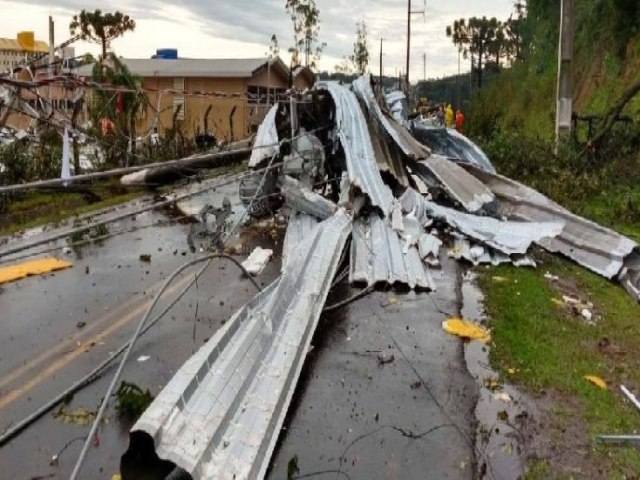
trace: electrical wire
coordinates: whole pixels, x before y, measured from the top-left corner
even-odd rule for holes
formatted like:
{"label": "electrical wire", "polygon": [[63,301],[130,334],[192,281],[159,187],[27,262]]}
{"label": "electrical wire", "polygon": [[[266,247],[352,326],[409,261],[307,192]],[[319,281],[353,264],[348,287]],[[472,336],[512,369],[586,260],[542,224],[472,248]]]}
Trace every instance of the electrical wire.
{"label": "electrical wire", "polygon": [[[77,381],[64,391],[51,399],[44,405],[28,416],[11,427],[0,436],[0,447],[4,446],[18,434],[61,402],[102,376],[105,372],[107,367],[125,351],[129,346],[132,340],[129,340],[99,365],[86,375]],[[195,282],[204,272],[209,265],[208,263],[199,270],[185,287],[178,294],[155,318],[145,325],[139,335],[143,335],[160,321],[187,292]],[[228,255],[222,254],[215,254],[221,258],[225,258],[231,261],[240,268],[258,290],[262,291],[261,287],[236,259]]]}
{"label": "electrical wire", "polygon": [[[192,265],[206,260],[205,268],[210,264],[213,259],[226,254],[211,254],[192,261],[188,262],[177,269],[164,283],[158,292],[139,323],[137,328],[129,343],[127,349],[109,386],[94,420],[93,424],[81,451],[79,457],[71,474],[70,480],[75,480],[81,468],[88,451],[91,441],[96,432],[102,417],[106,409],[110,397],[123,370],[127,360],[140,333],[151,311],[173,279],[182,271]],[[238,221],[228,233],[222,241],[223,246],[226,241],[233,234],[240,224],[244,217],[251,208],[264,184],[267,174],[279,152],[278,148],[271,158],[268,165],[263,174],[261,180],[257,189],[247,208]],[[257,283],[249,274],[249,277],[257,287]],[[196,275],[194,282],[198,279]],[[233,262],[238,262],[234,258]],[[284,139],[281,144],[285,143]]]}

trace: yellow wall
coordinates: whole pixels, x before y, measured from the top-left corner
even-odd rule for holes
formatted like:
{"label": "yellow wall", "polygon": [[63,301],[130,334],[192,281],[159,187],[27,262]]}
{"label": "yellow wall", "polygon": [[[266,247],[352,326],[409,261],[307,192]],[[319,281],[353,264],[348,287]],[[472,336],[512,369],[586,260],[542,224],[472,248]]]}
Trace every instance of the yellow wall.
{"label": "yellow wall", "polygon": [[[204,116],[208,107],[212,106],[208,119],[209,131],[219,140],[227,140],[243,138],[248,135],[247,102],[246,97],[218,97],[210,95],[184,95],[183,120],[179,120],[182,131],[186,136],[191,138],[196,135],[198,131],[204,132]],[[238,78],[185,78],[184,87],[187,92],[197,91],[230,94],[234,93],[243,94],[246,90],[246,79]],[[147,92],[149,101],[156,109],[159,104],[158,131],[161,135],[172,127],[174,108],[174,93],[163,93]],[[148,78],[143,78],[143,88],[147,90],[166,90],[173,89],[173,78]],[[145,135],[150,129],[156,116],[154,110],[148,107],[144,116],[137,124],[138,135]],[[233,131],[230,130],[229,117],[234,105],[236,109],[233,119]]]}

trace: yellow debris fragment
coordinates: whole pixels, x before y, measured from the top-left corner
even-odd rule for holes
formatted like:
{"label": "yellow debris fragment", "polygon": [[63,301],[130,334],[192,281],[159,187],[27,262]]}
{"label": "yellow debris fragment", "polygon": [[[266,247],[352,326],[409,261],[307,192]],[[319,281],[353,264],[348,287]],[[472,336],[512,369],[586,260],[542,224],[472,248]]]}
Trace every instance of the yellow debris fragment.
{"label": "yellow debris fragment", "polygon": [[588,375],[584,377],[584,378],[598,387],[605,390],[608,388],[607,385],[603,379],[597,376],[589,375]]}
{"label": "yellow debris fragment", "polygon": [[121,480],[121,475],[119,474],[113,474],[111,478],[111,480]]}
{"label": "yellow debris fragment", "polygon": [[480,325],[464,319],[451,317],[441,323],[443,328],[447,333],[474,340],[479,340],[485,342],[487,342],[491,339],[489,331]]}
{"label": "yellow debris fragment", "polygon": [[518,370],[515,368],[510,368],[508,370],[507,368],[507,372],[511,375],[514,375]]}
{"label": "yellow debris fragment", "polygon": [[31,275],[39,275],[63,269],[69,268],[73,265],[66,261],[51,257],[47,257],[41,259],[29,261],[4,267],[0,267],[0,284],[6,283],[21,279]]}
{"label": "yellow debris fragment", "polygon": [[504,282],[508,281],[508,279],[504,277],[500,276],[493,276],[492,279],[493,281],[498,282]]}
{"label": "yellow debris fragment", "polygon": [[562,300],[555,298],[551,298],[551,302],[558,306],[564,306],[564,302]]}

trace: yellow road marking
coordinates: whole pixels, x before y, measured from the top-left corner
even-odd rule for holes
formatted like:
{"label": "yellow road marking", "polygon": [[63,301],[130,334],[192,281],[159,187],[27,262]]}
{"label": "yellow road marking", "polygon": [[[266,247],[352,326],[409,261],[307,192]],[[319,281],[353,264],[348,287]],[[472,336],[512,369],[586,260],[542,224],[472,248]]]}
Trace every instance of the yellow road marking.
{"label": "yellow road marking", "polygon": [[[93,344],[97,344],[104,338],[113,333],[143,313],[148,307],[152,300],[147,300],[130,311],[115,322],[108,325],[105,329],[88,339],[78,346],[74,346],[74,350],[67,353],[62,357],[50,364],[44,370],[40,370],[36,376],[19,386],[11,390],[0,398],[0,410],[5,408],[27,392],[49,378],[83,354]],[[185,276],[166,290],[165,294],[170,294],[180,288],[190,280],[191,276]],[[43,360],[50,357],[62,348],[57,346],[37,357],[42,357]],[[8,375],[15,379],[23,373],[38,365],[34,364],[27,368],[23,367],[19,368],[21,372],[17,375],[15,371]],[[111,315],[106,315],[99,321],[104,324],[104,320]],[[2,384],[10,383],[3,378]],[[61,347],[69,347],[68,342]],[[127,301],[121,307],[126,307]]]}

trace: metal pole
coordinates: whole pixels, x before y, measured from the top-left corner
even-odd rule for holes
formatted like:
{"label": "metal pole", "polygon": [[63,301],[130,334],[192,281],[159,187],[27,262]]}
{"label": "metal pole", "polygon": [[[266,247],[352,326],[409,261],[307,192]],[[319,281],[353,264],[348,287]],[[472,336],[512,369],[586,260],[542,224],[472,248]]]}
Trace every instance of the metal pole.
{"label": "metal pole", "polygon": [[461,52],[459,47],[458,50],[458,74],[456,78],[457,103],[457,107],[458,111],[461,107],[461,103],[460,80],[460,68],[461,70],[460,62]]}
{"label": "metal pole", "polygon": [[571,70],[573,47],[573,0],[562,0],[561,7],[561,16],[558,61],[557,98],[556,117],[556,123],[555,128],[557,141],[563,136],[570,135],[572,126],[571,122],[572,112],[572,75]]}
{"label": "metal pole", "polygon": [[380,45],[379,64],[379,73],[381,82],[382,84],[383,70],[383,62],[382,58],[383,52],[382,48],[383,42],[383,38],[381,38],[380,41]]}
{"label": "metal pole", "polygon": [[424,52],[423,55],[423,79],[426,83],[426,52]]}
{"label": "metal pole", "polygon": [[[48,76],[51,77],[53,76],[53,64],[55,59],[54,54],[54,42],[55,44],[54,35],[54,23],[51,15],[49,17],[48,25],[49,29],[49,44],[48,67]],[[53,109],[51,99],[51,85],[47,89],[47,93],[48,105],[52,106],[48,108],[50,114]]]}
{"label": "metal pole", "polygon": [[408,0],[407,28],[407,43],[406,66],[406,70],[405,74],[406,88],[407,94],[409,90],[409,79],[410,57],[410,48],[411,26],[411,0]]}

